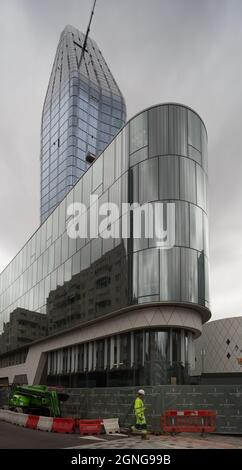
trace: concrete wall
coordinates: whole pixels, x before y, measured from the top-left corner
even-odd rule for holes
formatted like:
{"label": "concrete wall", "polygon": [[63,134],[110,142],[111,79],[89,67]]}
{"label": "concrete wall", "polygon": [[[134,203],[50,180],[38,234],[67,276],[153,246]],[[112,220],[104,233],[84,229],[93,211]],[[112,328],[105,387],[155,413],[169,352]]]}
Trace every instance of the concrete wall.
{"label": "concrete wall", "polygon": [[[146,395],[145,401],[147,409],[146,415],[149,427],[155,430],[160,430],[160,416],[166,409],[211,409],[217,411],[217,432],[222,433],[233,433],[242,434],[242,385],[226,386],[221,385],[217,386],[163,386],[145,387]],[[62,412],[63,416],[70,416],[84,418],[104,418],[119,417],[121,426],[127,426],[133,424],[134,416],[132,413],[133,403],[137,389],[133,387],[126,387],[122,388],[64,389],[70,394],[70,398],[62,406]],[[0,390],[0,407],[7,402],[6,390]]]}

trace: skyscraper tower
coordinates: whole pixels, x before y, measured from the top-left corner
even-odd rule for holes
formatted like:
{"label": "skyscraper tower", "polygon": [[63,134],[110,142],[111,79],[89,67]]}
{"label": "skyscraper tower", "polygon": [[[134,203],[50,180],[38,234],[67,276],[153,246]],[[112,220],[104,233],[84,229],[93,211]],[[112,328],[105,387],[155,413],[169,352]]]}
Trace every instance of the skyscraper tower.
{"label": "skyscraper tower", "polygon": [[41,223],[45,220],[90,165],[92,155],[98,156],[110,142],[126,121],[126,105],[121,92],[96,43],[88,37],[80,66],[78,67],[84,44],[85,35],[72,26],[67,25],[61,34],[43,107],[41,127],[41,196],[40,207]]}

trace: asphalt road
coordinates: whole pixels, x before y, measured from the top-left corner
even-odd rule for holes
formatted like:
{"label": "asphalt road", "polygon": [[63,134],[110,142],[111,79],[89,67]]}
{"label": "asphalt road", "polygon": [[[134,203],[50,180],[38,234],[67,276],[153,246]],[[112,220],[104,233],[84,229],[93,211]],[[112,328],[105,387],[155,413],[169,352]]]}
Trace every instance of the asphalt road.
{"label": "asphalt road", "polygon": [[80,438],[80,435],[76,434],[61,434],[41,431],[33,430],[4,422],[0,421],[0,449],[58,449],[72,447],[94,443],[95,441]]}

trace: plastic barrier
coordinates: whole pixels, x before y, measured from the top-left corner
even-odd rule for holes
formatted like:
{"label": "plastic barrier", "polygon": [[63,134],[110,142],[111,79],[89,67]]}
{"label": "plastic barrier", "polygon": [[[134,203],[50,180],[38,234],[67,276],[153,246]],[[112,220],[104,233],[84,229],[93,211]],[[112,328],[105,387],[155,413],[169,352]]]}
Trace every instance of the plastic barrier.
{"label": "plastic barrier", "polygon": [[27,422],[28,416],[27,414],[19,413],[15,413],[15,424],[17,424],[17,425],[25,427]]}
{"label": "plastic barrier", "polygon": [[28,415],[28,418],[26,423],[26,427],[32,429],[37,429],[37,425],[39,421],[39,416],[32,415]]}
{"label": "plastic barrier", "polygon": [[15,415],[16,413],[9,410],[2,410],[1,408],[0,413],[0,419],[7,422],[12,422],[13,424],[15,417]]}
{"label": "plastic barrier", "polygon": [[[30,415],[11,411],[7,410],[0,409],[0,419],[7,422],[32,429],[38,429],[38,430],[61,433],[71,433],[75,432],[76,423],[79,427],[79,422],[72,418],[56,418],[41,416]],[[95,434],[95,429],[93,433]]]}
{"label": "plastic barrier", "polygon": [[53,419],[54,418],[48,417],[40,416],[37,424],[37,428],[38,430],[47,431],[52,431]]}
{"label": "plastic barrier", "polygon": [[53,418],[53,422],[52,429],[53,432],[62,433],[73,433],[75,429],[75,420],[71,418]]}
{"label": "plastic barrier", "polygon": [[102,420],[100,419],[96,420],[90,419],[88,420],[79,420],[79,426],[80,434],[83,435],[97,435],[101,433],[102,427]]}
{"label": "plastic barrier", "polygon": [[216,412],[212,410],[186,410],[182,411],[176,410],[167,410],[161,418],[161,429],[165,432],[173,433],[186,432],[198,432],[202,433],[206,432],[208,433],[216,431]]}
{"label": "plastic barrier", "polygon": [[109,419],[103,419],[103,424],[106,434],[120,433],[120,429],[119,425],[118,418],[113,418]]}

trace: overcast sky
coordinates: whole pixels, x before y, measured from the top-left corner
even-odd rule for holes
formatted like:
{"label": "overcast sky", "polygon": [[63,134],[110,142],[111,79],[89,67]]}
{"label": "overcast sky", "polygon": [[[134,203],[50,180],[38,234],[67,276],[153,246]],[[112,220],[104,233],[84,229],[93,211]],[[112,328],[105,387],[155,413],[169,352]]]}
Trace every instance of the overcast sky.
{"label": "overcast sky", "polygon": [[[201,115],[207,127],[209,140],[209,172],[211,296],[213,319],[242,314],[242,0],[98,0],[90,35],[98,44],[126,99],[129,118],[143,108],[156,103],[171,101],[180,102],[192,107]],[[39,224],[39,173],[40,125],[43,102],[60,34],[66,24],[71,24],[85,33],[93,0],[1,0],[0,5],[0,170],[0,272],[23,245]]]}

